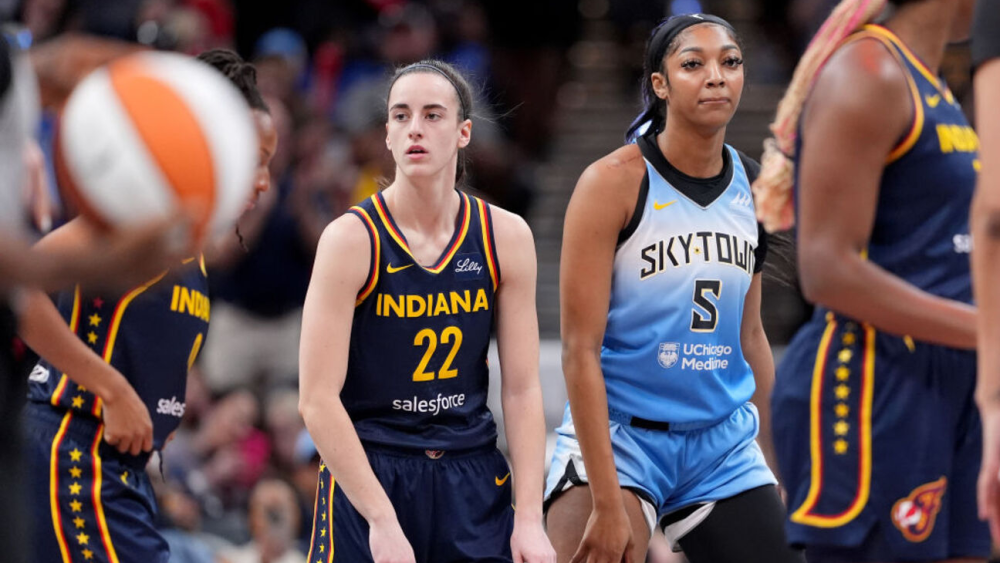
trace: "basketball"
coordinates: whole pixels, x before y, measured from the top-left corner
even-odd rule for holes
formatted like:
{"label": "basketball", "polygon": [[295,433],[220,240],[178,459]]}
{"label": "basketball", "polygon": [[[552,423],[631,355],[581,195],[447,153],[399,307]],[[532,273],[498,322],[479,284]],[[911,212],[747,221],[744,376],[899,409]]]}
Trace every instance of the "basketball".
{"label": "basketball", "polygon": [[250,194],[258,144],[250,109],[235,87],[216,70],[194,59],[174,53],[146,52],[125,57],[94,71],[82,81],[68,99],[61,118],[56,150],[57,170],[62,187],[85,215],[106,228],[133,226],[173,216],[179,210],[190,219],[192,240],[198,242],[228,230],[239,216]]}

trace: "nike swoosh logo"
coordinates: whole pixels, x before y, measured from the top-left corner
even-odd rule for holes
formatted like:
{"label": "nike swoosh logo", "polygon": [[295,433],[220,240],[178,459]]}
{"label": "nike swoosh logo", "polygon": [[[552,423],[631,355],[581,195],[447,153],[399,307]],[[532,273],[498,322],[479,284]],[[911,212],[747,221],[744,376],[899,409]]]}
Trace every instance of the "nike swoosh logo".
{"label": "nike swoosh logo", "polygon": [[497,486],[501,486],[505,484],[509,478],[510,477],[510,473],[508,472],[502,479],[498,477],[495,477],[495,482]]}
{"label": "nike swoosh logo", "polygon": [[678,200],[674,200],[663,204],[659,204],[658,202],[654,201],[654,209],[659,210],[661,210],[671,205],[677,201]]}
{"label": "nike swoosh logo", "polygon": [[926,95],[925,99],[929,107],[933,108],[937,107],[941,99],[941,95]]}
{"label": "nike swoosh logo", "polygon": [[387,273],[391,274],[394,273],[404,270],[414,265],[415,264],[409,264],[399,267],[393,267],[390,263],[387,267]]}

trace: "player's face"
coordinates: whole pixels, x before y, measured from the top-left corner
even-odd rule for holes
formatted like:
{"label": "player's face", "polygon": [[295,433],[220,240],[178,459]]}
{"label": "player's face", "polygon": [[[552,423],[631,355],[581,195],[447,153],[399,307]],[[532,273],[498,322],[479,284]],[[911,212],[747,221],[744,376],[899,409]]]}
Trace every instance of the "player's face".
{"label": "player's face", "polygon": [[253,110],[254,122],[259,141],[259,151],[258,162],[254,176],[253,192],[247,207],[252,208],[256,203],[262,193],[266,192],[270,188],[271,180],[269,165],[277,149],[277,131],[272,117],[269,113],[259,110]]}
{"label": "player's face", "polygon": [[390,91],[386,142],[399,171],[407,177],[426,177],[443,173],[454,176],[457,164],[457,151],[469,144],[471,132],[471,121],[461,119],[462,112],[457,92],[447,79],[433,72],[416,72],[405,75],[397,80]]}
{"label": "player's face", "polygon": [[744,77],[742,53],[736,43],[724,27],[713,24],[701,24],[690,27],[681,34],[677,48],[665,58],[663,64],[665,73],[653,73],[652,80],[654,91],[667,102],[667,126],[674,120],[686,121],[700,127],[713,128],[724,127],[733,116],[741,99]]}

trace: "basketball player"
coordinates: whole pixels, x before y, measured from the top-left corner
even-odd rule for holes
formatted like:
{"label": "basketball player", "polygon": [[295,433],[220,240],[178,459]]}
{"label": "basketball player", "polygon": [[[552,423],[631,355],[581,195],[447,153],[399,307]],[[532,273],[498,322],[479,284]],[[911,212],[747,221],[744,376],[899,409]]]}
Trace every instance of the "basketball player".
{"label": "basketball player", "polygon": [[979,518],[988,519],[994,541],[1000,543],[1000,438],[1000,349],[1000,295],[996,283],[1000,276],[1000,208],[1000,123],[1000,109],[995,102],[1000,96],[1000,4],[994,0],[978,0],[973,29],[973,62],[976,68],[974,77],[976,126],[981,142],[982,165],[979,175],[979,181],[973,201],[972,230],[976,244],[973,249],[973,276],[976,303],[982,313],[978,318],[978,383],[976,393],[983,425],[983,457],[978,489]]}
{"label": "basketball player", "polygon": [[786,546],[782,526],[784,514],[775,479],[755,438],[762,427],[761,441],[768,445],[767,402],[774,364],[760,318],[761,273],[767,244],[755,218],[750,186],[758,164],[725,143],[726,127],[740,103],[744,78],[742,50],[732,25],[711,15],[683,15],[666,20],[654,30],[647,44],[643,88],[645,110],[627,131],[628,144],[591,165],[580,178],[566,213],[561,267],[563,363],[569,398],[546,487],[547,527],[561,561],[613,562],[644,561],[650,534],[658,524],[675,548],[679,545],[691,562],[786,562],[803,560]]}
{"label": "basketball player", "polygon": [[[207,331],[209,318],[208,284],[203,259],[194,257],[125,293],[96,292],[81,284],[60,294],[55,305],[42,293],[32,293],[20,318],[22,338],[43,358],[29,376],[29,403],[25,410],[30,446],[28,454],[34,511],[33,560],[46,563],[78,561],[135,561],[165,563],[170,556],[166,543],[156,530],[154,495],[144,468],[153,450],[161,450],[183,415],[187,372],[197,356]],[[199,57],[230,77],[254,111],[261,151],[254,188],[255,196],[269,187],[267,165],[277,146],[274,130],[256,85],[252,67],[230,51],[209,51]],[[39,248],[69,251],[86,246],[94,235],[86,223],[77,218],[40,241]]]}
{"label": "basketball player", "polygon": [[[897,2],[883,25],[870,24],[886,6],[884,1],[842,0],[811,43],[780,106],[756,191],[765,225],[785,227],[797,216],[799,273],[804,296],[817,305],[814,317],[797,332],[779,369],[773,398],[775,443],[790,510],[789,540],[806,547],[810,562],[984,561],[989,553],[989,535],[975,514],[975,484],[981,449],[980,420],[974,404],[976,323],[969,272],[969,211],[978,165],[978,141],[952,94],[937,73],[947,42],[968,36],[972,0],[921,0]],[[795,181],[795,214],[790,196],[793,177]]]}
{"label": "basketball player", "polygon": [[[384,189],[330,224],[322,236],[304,309],[300,359],[300,410],[325,464],[321,466],[309,561],[339,561],[387,563],[498,562],[552,562],[555,558],[541,523],[544,426],[538,368],[538,332],[534,301],[536,264],[532,234],[522,219],[458,190],[464,173],[463,150],[471,140],[472,95],[467,81],[448,64],[430,60],[403,67],[392,78],[387,97],[386,145],[396,162],[395,180]],[[502,401],[515,478],[496,446],[496,428],[486,404],[488,385],[487,348],[495,321],[503,380]],[[510,505],[514,486],[518,508]]]}

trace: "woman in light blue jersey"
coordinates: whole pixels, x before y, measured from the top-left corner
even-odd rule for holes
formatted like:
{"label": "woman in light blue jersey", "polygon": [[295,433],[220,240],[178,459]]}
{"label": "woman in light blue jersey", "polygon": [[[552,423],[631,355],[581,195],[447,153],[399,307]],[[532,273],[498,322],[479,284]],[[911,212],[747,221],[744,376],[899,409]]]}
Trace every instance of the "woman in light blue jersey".
{"label": "woman in light blue jersey", "polygon": [[725,143],[726,128],[740,101],[744,78],[742,50],[730,23],[710,15],[687,15],[668,19],[654,30],[647,45],[643,91],[645,111],[628,130],[628,144],[590,165],[579,180],[566,214],[561,267],[562,330],[564,369],[570,399],[546,487],[547,526],[560,561],[643,561],[653,527],[659,525],[675,549],[681,547],[691,562],[802,562],[802,555],[787,548],[782,527],[784,511],[763,452],[772,450],[767,439],[762,450],[754,438],[769,436],[767,399],[773,378],[773,361],[760,318],[761,274],[766,242],[756,220],[750,186],[759,165]]}

